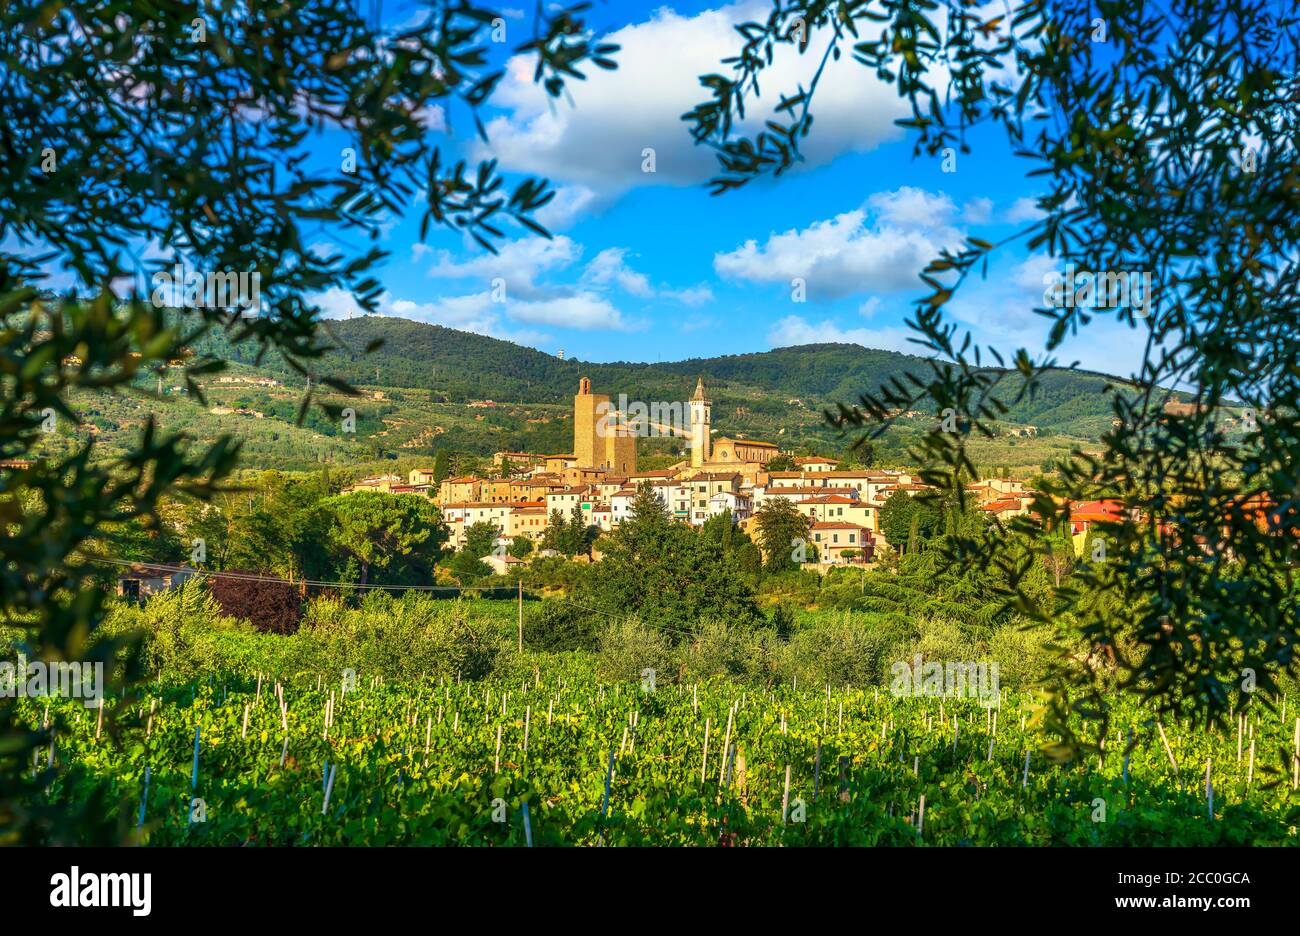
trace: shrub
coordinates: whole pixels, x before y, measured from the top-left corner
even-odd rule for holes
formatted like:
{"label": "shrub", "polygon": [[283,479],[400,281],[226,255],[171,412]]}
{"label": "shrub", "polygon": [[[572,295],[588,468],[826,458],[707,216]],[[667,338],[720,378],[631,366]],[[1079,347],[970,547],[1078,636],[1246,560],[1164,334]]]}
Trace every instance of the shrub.
{"label": "shrub", "polygon": [[524,642],[528,650],[549,652],[575,650],[593,650],[597,647],[598,622],[594,614],[563,602],[543,601],[529,606],[525,615]]}
{"label": "shrub", "polygon": [[641,681],[643,670],[648,668],[656,671],[658,681],[664,682],[663,675],[669,672],[671,661],[669,641],[659,631],[646,626],[635,619],[626,619],[608,624],[599,636],[597,673],[603,679],[614,681]]}
{"label": "shrub", "polygon": [[230,575],[222,574],[212,576],[208,582],[209,590],[225,615],[247,621],[260,632],[290,635],[297,630],[302,616],[302,599],[295,585],[277,580],[263,580],[230,576],[254,576],[260,573],[230,571]]}
{"label": "shrub", "polygon": [[754,631],[729,625],[723,621],[714,619],[705,621],[693,640],[679,649],[679,657],[685,678],[691,681],[698,681],[717,676],[740,680],[764,677],[765,673],[764,658],[767,649]]}
{"label": "shrub", "polygon": [[801,630],[786,647],[778,664],[778,673],[784,681],[791,681],[797,676],[800,683],[837,686],[849,685],[861,687],[880,683],[897,645],[888,636],[870,629],[847,615],[842,620],[830,622]]}

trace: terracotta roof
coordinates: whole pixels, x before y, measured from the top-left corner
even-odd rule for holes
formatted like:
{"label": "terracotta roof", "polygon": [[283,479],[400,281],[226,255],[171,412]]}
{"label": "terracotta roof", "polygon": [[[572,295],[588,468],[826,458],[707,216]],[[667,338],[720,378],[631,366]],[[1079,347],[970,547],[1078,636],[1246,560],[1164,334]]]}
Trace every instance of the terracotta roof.
{"label": "terracotta roof", "polygon": [[851,498],[859,492],[852,488],[830,487],[778,487],[766,489],[766,496],[796,496],[800,495],[815,496],[832,496],[841,495]]}
{"label": "terracotta roof", "polygon": [[996,512],[1011,509],[1020,509],[1022,505],[1019,500],[997,500],[981,506],[979,509],[991,512]]}

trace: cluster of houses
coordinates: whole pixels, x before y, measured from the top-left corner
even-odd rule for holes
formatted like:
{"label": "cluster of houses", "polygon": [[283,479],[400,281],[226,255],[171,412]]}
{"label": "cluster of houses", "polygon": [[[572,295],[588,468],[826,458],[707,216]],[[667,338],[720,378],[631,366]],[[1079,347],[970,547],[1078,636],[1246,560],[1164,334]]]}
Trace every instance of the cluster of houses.
{"label": "cluster of houses", "polygon": [[[436,501],[451,532],[451,546],[463,545],[466,530],[478,522],[492,524],[507,541],[520,536],[540,542],[556,510],[567,520],[577,508],[589,526],[608,532],[629,517],[640,485],[647,484],[672,517],[698,527],[713,517],[725,514],[749,533],[757,511],[771,499],[785,499],[810,520],[809,556],[824,564],[869,561],[880,537],[879,512],[887,497],[896,490],[915,492],[924,488],[907,472],[875,470],[840,471],[832,458],[798,458],[798,470],[741,472],[694,469],[688,465],[616,475],[604,469],[578,465],[572,455],[535,456],[533,467],[497,478],[452,477],[435,484],[430,471],[416,468],[404,479],[394,475],[362,479],[351,490],[375,490],[426,496]],[[518,464],[524,453],[499,453],[497,462]]]}
{"label": "cluster of houses", "polygon": [[[451,532],[450,546],[458,548],[465,542],[465,531],[476,524],[491,524],[505,542],[521,537],[540,542],[557,510],[567,521],[576,508],[589,526],[609,532],[630,516],[639,487],[647,483],[671,516],[696,527],[724,513],[751,535],[756,513],[772,499],[785,499],[809,520],[808,559],[822,565],[869,562],[883,538],[879,511],[896,490],[912,495],[926,488],[910,472],[873,469],[841,470],[836,459],[815,456],[793,458],[794,470],[769,470],[767,465],[782,453],[775,444],[736,436],[712,436],[711,405],[701,379],[681,413],[689,415],[689,425],[674,433],[689,441],[689,457],[665,469],[639,471],[636,466],[637,421],[610,410],[609,397],[593,393],[589,379],[583,378],[574,401],[574,453],[498,452],[494,459],[495,477],[459,476],[436,480],[433,469],[416,468],[406,477],[390,475],[362,479],[349,490],[372,490],[429,497],[437,503]],[[1033,495],[1019,480],[991,479],[970,487],[981,508],[1002,518],[1028,512]]]}

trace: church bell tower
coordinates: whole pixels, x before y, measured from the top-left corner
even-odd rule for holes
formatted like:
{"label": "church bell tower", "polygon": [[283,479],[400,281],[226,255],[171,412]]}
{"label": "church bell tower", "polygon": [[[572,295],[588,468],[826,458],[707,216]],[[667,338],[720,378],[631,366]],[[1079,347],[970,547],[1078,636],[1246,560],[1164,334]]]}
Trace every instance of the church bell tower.
{"label": "church bell tower", "polygon": [[710,440],[711,402],[706,396],[701,376],[697,381],[697,386],[690,402],[691,442],[691,464],[693,468],[703,467],[710,458],[711,451]]}

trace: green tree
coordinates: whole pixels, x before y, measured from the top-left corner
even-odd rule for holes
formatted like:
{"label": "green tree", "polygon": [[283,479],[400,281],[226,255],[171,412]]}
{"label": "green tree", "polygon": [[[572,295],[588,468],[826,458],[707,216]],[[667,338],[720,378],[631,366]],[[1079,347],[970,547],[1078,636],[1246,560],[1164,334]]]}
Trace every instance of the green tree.
{"label": "green tree", "polygon": [[567,549],[565,554],[570,556],[589,555],[591,551],[591,546],[600,529],[590,525],[580,504],[575,504],[571,512],[567,533],[566,543]]}
{"label": "green tree", "polygon": [[880,510],[879,519],[880,529],[886,540],[896,550],[909,539],[917,509],[912,497],[902,490],[894,490],[886,499]]}
{"label": "green tree", "polygon": [[[78,391],[142,393],[172,361],[190,400],[205,401],[199,379],[223,367],[221,358],[185,353],[206,335],[222,332],[258,359],[279,356],[298,374],[316,377],[301,403],[305,415],[321,385],[351,389],[314,369],[330,343],[318,328],[320,313],[307,297],[338,289],[373,311],[380,291],[372,272],[385,253],[377,247],[356,258],[315,251],[307,229],[377,238],[390,210],[423,191],[422,237],[433,224],[467,234],[489,250],[508,219],[545,234],[532,215],[554,196],[544,181],[522,177],[507,194],[493,159],[474,166],[444,155],[428,114],[460,112],[476,124],[504,73],[505,55],[486,65],[498,13],[469,3],[430,7],[419,22],[384,29],[344,2],[250,7],[168,5],[23,3],[0,9],[0,204],[0,358],[7,362],[0,390],[0,456],[35,463],[6,473],[0,488],[4,563],[0,578],[6,620],[18,625],[33,656],[73,660],[108,657],[113,680],[141,675],[133,656],[124,669],[111,665],[123,642],[96,643],[105,595],[87,586],[111,558],[93,552],[101,526],[151,515],[171,494],[209,500],[225,488],[241,449],[228,436],[200,445],[182,431],[161,431],[151,417],[122,456],[98,458],[94,440],[70,442],[66,430],[79,422]],[[49,744],[57,723],[34,732],[14,728],[12,699],[0,700],[0,735],[15,740],[0,747],[0,839],[65,843],[118,841],[116,821],[96,790],[78,798],[76,808],[19,808],[49,781],[29,770],[33,748]],[[589,65],[612,69],[615,47],[595,39],[576,9],[540,8],[517,53],[535,61],[535,79],[553,99]],[[150,274],[180,265],[221,275],[226,293],[174,314]],[[326,124],[347,141],[343,159],[315,159],[319,132]],[[123,299],[115,291],[123,281],[135,283]],[[251,309],[256,275],[261,309]],[[52,271],[70,282],[50,286]],[[52,418],[62,432],[42,431]],[[147,259],[158,244],[166,256]]]}
{"label": "green tree", "polygon": [[540,542],[540,549],[558,553],[562,555],[572,555],[566,551],[568,540],[568,523],[562,511],[554,508],[549,514],[547,526]]}
{"label": "green tree", "polygon": [[496,541],[500,534],[499,528],[494,524],[482,520],[469,526],[465,531],[465,543],[461,551],[476,559],[480,559],[493,553]]}
{"label": "green tree", "polygon": [[442,548],[449,536],[438,508],[425,498],[409,495],[364,491],[330,497],[320,502],[320,507],[329,517],[328,535],[330,543],[345,556],[356,561],[360,570],[359,584],[370,584],[372,572],[376,579],[390,579],[384,584],[397,584],[392,580],[407,572],[422,571],[427,575],[442,555]]}
{"label": "green tree", "polygon": [[[1021,0],[1004,9],[977,10],[963,0],[828,5],[817,0],[773,0],[770,15],[741,26],[729,73],[704,76],[707,99],[685,116],[694,138],[719,154],[715,193],[794,167],[813,130],[821,73],[806,87],[778,90],[779,115],[747,139],[740,128],[777,57],[813,51],[823,62],[846,55],[898,89],[912,113],[898,123],[915,136],[915,153],[951,161],[972,151],[972,127],[999,125],[1039,188],[1037,220],[997,243],[974,236],[937,254],[925,271],[912,325],[919,345],[933,354],[923,374],[870,389],[834,422],[878,438],[909,410],[952,409],[958,432],[939,423],[911,448],[925,479],[960,501],[973,470],[970,440],[996,433],[996,420],[1047,382],[1062,344],[1100,318],[1133,330],[1144,357],[1129,386],[1110,395],[1115,427],[1104,436],[1102,451],[1063,463],[1021,527],[1065,521],[1072,501],[1095,499],[1099,488],[1115,487],[1131,521],[1116,529],[1108,563],[1087,567],[1085,589],[1065,588],[1041,625],[1068,615],[1080,637],[1115,660],[1125,685],[1154,695],[1159,708],[1221,721],[1238,706],[1240,670],[1253,669],[1265,691],[1276,691],[1275,673],[1292,668],[1300,627],[1292,581],[1300,513],[1291,506],[1300,483],[1299,293],[1300,203],[1293,180],[1300,125],[1291,118],[1300,59],[1300,10],[1262,0],[1193,0],[1175,5]],[[1004,348],[984,344],[948,312],[949,303],[1013,241],[1051,257],[1062,278],[1037,311],[1050,322],[1043,347]],[[1106,717],[1097,672],[1062,659],[1046,725],[1060,735],[1059,757],[1086,747],[1067,719],[1080,706]],[[1005,565],[1022,546],[999,529],[952,539],[945,559],[959,566]],[[1228,403],[1261,414],[1238,439],[1226,412]],[[1179,413],[1165,410],[1173,386],[1187,387],[1197,404]],[[1097,589],[1117,599],[1099,606],[1090,599]],[[1146,291],[1125,296],[1119,276]],[[1015,363],[1006,371],[980,366],[988,360]],[[1113,616],[1097,611],[1109,605],[1128,609]]]}
{"label": "green tree", "polygon": [[786,453],[782,453],[769,460],[765,467],[767,471],[771,472],[775,471],[784,472],[797,470],[797,466],[793,456]]}
{"label": "green tree", "polygon": [[435,456],[433,469],[434,483],[440,483],[448,477],[450,468],[450,459],[447,451],[443,449],[439,449]]}
{"label": "green tree", "polygon": [[673,520],[649,484],[642,484],[633,500],[631,515],[602,540],[603,559],[577,585],[577,603],[588,604],[617,616],[633,614],[674,642],[696,629],[702,620],[711,617],[751,626],[761,621],[750,587],[732,555],[699,535],[691,526]]}
{"label": "green tree", "polygon": [[775,572],[798,568],[792,554],[801,543],[806,558],[812,559],[815,551],[810,539],[811,520],[800,512],[788,498],[778,497],[767,500],[755,514],[758,541],[764,555],[764,569]]}

